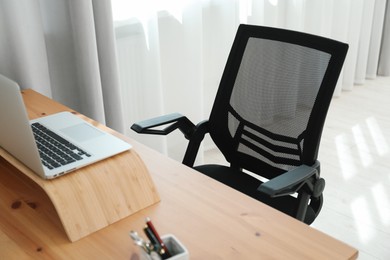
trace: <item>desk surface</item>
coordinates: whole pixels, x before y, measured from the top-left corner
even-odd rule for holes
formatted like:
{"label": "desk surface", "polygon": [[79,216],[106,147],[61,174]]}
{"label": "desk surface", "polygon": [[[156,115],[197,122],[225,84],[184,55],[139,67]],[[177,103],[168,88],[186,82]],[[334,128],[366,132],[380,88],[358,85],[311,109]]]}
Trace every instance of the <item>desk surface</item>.
{"label": "desk surface", "polygon": [[[143,159],[160,194],[161,202],[130,216],[73,243],[68,240],[52,204],[44,192],[37,186],[32,185],[26,177],[0,157],[0,233],[0,259],[28,259],[32,258],[49,259],[139,259],[139,250],[128,236],[130,229],[141,233],[145,218],[150,216],[161,234],[173,233],[187,248],[192,259],[355,259],[358,254],[357,250],[319,231],[252,199],[154,151],[135,141],[114,133],[133,144],[134,149]],[[71,110],[30,90],[25,90],[23,94],[30,118],[67,110]]]}

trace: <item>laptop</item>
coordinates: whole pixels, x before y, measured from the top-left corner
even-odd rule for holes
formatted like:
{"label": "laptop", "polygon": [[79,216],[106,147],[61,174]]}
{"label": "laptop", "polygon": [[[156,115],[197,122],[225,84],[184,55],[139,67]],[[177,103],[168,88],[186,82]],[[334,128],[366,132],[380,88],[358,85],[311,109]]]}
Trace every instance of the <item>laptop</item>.
{"label": "laptop", "polygon": [[116,137],[93,126],[70,112],[62,112],[37,119],[29,121],[25,107],[18,84],[5,77],[0,74],[0,146],[41,177],[45,179],[52,179],[88,165],[131,149],[130,144]]}

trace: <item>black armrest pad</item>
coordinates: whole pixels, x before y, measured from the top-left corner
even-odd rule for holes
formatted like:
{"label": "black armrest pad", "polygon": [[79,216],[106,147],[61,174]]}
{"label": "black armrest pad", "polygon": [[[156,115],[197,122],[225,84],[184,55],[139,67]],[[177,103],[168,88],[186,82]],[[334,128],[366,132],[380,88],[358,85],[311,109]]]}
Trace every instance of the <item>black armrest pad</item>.
{"label": "black armrest pad", "polygon": [[317,173],[317,169],[306,165],[302,165],[298,167],[281,175],[270,180],[260,185],[257,190],[270,196],[273,197],[281,196],[291,194],[295,192],[305,184],[305,181]]}
{"label": "black armrest pad", "polygon": [[145,120],[135,123],[130,128],[139,133],[146,129],[155,127],[163,125],[177,121],[179,119],[184,116],[178,113],[174,113],[166,115],[160,116]]}
{"label": "black armrest pad", "polygon": [[[195,126],[188,118],[178,113],[173,113],[171,114],[165,115],[145,120],[135,123],[131,127],[131,129],[138,133],[149,134],[166,135],[174,130],[179,128],[184,134],[187,138],[193,133]],[[169,124],[166,128],[162,129],[156,129],[156,127],[165,125]]]}

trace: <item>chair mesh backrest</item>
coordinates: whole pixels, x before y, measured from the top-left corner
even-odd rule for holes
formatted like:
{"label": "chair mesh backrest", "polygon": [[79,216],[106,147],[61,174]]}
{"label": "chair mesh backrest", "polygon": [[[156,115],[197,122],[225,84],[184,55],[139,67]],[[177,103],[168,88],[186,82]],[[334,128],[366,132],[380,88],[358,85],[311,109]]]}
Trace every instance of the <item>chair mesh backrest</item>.
{"label": "chair mesh backrest", "polygon": [[[230,81],[222,79],[218,95],[227,100],[221,103],[216,99],[210,120],[213,126],[213,118],[218,118],[219,127],[228,128],[228,133],[221,134],[222,130],[218,130],[216,143],[230,142],[230,148],[223,152],[223,144],[220,148],[230,162],[234,162],[244,168],[251,169],[250,165],[256,160],[278,169],[288,170],[303,163],[303,158],[306,138],[311,134],[319,135],[314,146],[318,146],[320,134],[322,127],[330,100],[329,93],[326,104],[319,94],[322,87],[330,88],[330,94],[333,92],[340,70],[336,71],[336,76],[331,85],[324,86],[324,79],[329,76],[329,66],[333,55],[329,52],[291,42],[267,38],[256,37],[248,35],[237,46],[233,46],[232,51],[227,66],[228,68],[230,62],[237,63],[230,69],[225,68],[225,74],[229,72]],[[322,124],[316,127],[310,127],[309,123],[312,117],[322,117]],[[313,149],[311,161],[317,158],[317,149]],[[222,88],[230,95],[220,94]],[[219,105],[226,107],[222,110],[215,107]],[[324,107],[314,110],[315,105]],[[221,136],[225,136],[225,140],[221,141]],[[220,118],[226,118],[222,123]],[[237,48],[237,52],[233,51],[233,48]],[[231,77],[233,72],[236,77]],[[313,115],[313,110],[318,112]],[[215,134],[211,131],[212,138]]]}
{"label": "chair mesh backrest", "polygon": [[[297,45],[264,39],[249,38],[234,85],[232,95],[230,99],[230,105],[236,116],[229,112],[229,129],[233,138],[236,134],[240,134],[242,139],[238,147],[239,151],[262,159],[270,164],[284,168],[288,165],[282,165],[288,162],[293,165],[301,164],[301,135],[305,131],[310,115],[330,58],[330,54]],[[245,119],[242,132],[238,133],[237,128],[241,119]],[[263,144],[257,140],[256,136],[264,140]],[[252,129],[250,124],[257,127]]]}

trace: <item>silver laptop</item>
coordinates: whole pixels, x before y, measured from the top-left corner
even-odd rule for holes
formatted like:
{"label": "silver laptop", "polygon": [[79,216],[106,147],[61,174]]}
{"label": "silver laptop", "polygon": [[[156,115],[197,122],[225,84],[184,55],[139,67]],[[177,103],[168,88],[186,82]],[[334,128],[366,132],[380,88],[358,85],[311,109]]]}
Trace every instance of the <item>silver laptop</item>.
{"label": "silver laptop", "polygon": [[1,75],[0,76],[0,146],[44,179],[51,179],[122,152],[129,150],[131,145],[118,138],[95,127],[78,117],[69,112],[63,112],[29,121],[19,87],[16,83]]}

